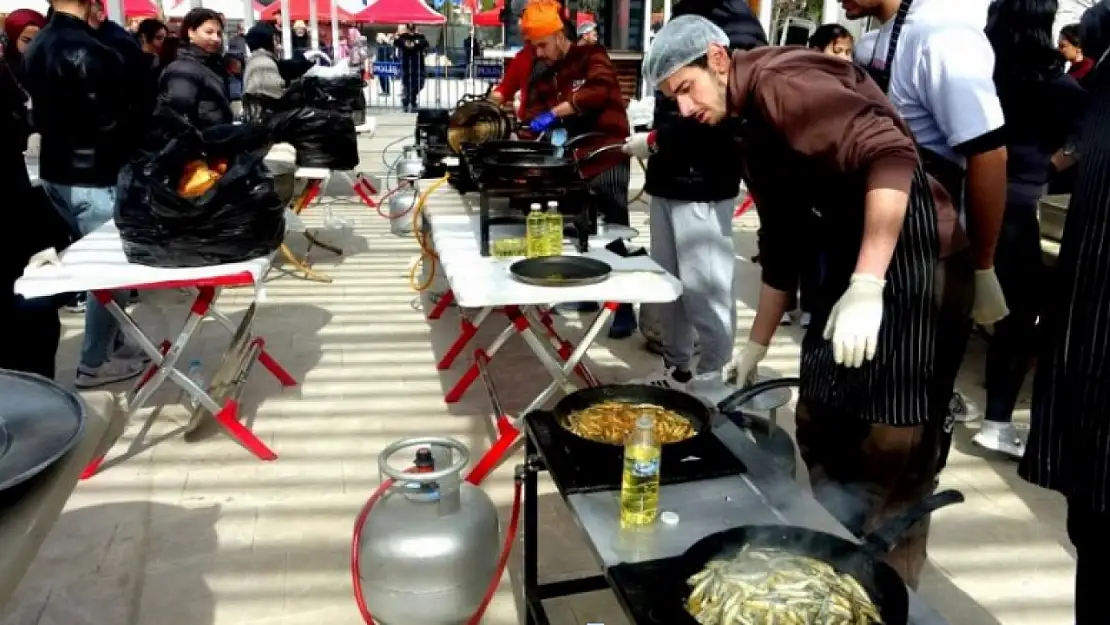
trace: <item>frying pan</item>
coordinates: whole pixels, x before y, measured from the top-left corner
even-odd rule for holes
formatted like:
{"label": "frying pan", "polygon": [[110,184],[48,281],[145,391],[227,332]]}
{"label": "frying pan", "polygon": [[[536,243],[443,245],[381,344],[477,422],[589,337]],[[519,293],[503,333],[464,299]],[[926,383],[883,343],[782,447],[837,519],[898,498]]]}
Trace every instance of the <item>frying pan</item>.
{"label": "frying pan", "polygon": [[504,179],[529,180],[551,178],[555,176],[563,176],[573,173],[575,178],[580,178],[578,167],[582,163],[598,155],[608,151],[622,148],[619,143],[599,148],[580,158],[576,159],[570,157],[536,152],[525,152],[495,153],[480,157],[480,166],[483,176],[488,175]]}
{"label": "frying pan", "polygon": [[481,97],[464,96],[459,102],[448,122],[447,140],[449,146],[456,154],[461,153],[464,144],[481,144],[488,141],[504,140],[508,138],[515,124],[509,114],[493,103]]}
{"label": "frying pan", "polygon": [[[708,406],[701,400],[685,392],[645,385],[624,384],[620,385],[606,385],[581,389],[564,396],[552,410],[556,419],[565,429],[571,414],[605,401],[617,401],[640,404],[652,404],[677,413],[687,418],[700,435],[710,430],[714,409]],[[796,378],[779,378],[764,381],[751,385],[732,394],[716,405],[715,410],[731,419],[744,417],[737,410],[752,399],[765,392],[798,385],[800,380]],[[541,260],[553,256],[527,260]],[[746,429],[750,425],[745,423],[741,427]]]}
{"label": "frying pan", "polygon": [[[853,576],[867,592],[878,609],[884,625],[908,625],[908,592],[899,574],[882,559],[915,524],[937,509],[964,501],[962,492],[947,490],[927,497],[889,521],[872,534],[865,536],[861,544],[830,534],[801,527],[782,525],[757,525],[737,527],[707,536],[690,547],[683,555],[665,560],[668,574],[649,589],[656,603],[650,611],[653,621],[670,625],[696,625],[695,619],[686,611],[685,604],[691,590],[685,580],[703,569],[711,560],[730,557],[745,546],[780,549],[791,553],[825,562],[838,571]],[[615,567],[618,580],[630,573],[639,578],[635,571],[642,564],[626,564]]]}
{"label": "frying pan", "polygon": [[545,287],[558,287],[581,286],[600,283],[608,278],[612,270],[607,263],[592,258],[581,256],[546,256],[519,260],[510,265],[510,272],[513,278],[522,283]]}

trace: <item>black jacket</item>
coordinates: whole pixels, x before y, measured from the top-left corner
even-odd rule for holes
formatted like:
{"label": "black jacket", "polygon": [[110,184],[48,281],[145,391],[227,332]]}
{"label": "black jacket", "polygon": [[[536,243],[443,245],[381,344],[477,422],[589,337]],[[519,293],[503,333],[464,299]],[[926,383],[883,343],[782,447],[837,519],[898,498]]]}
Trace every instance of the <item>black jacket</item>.
{"label": "black jacket", "polygon": [[128,134],[135,137],[137,146],[140,137],[146,132],[150,116],[153,110],[157,93],[157,77],[151,55],[145,54],[134,36],[116,22],[106,19],[96,31],[101,41],[119,53],[126,69],[127,95],[132,98],[131,107],[135,114],[126,121],[134,130]]}
{"label": "black jacket", "polygon": [[210,54],[193,45],[187,45],[179,51],[176,60],[167,65],[160,76],[158,105],[185,117],[196,129],[203,130],[212,126],[231,123],[233,119],[230,103],[228,78],[221,53]]}
{"label": "black jacket", "polygon": [[[733,134],[680,116],[676,102],[656,93],[653,128],[656,132],[657,151],[647,162],[645,191],[653,196],[682,201],[718,201],[736,197],[739,192],[740,172],[738,151]],[[673,15],[699,15],[715,23],[727,33],[733,48],[750,49],[768,43],[762,27],[744,0],[683,0],[675,5]]]}
{"label": "black jacket", "polygon": [[83,186],[113,186],[134,142],[127,121],[133,115],[126,78],[125,65],[118,52],[104,43],[84,20],[64,13],[54,13],[47,25],[35,38],[24,57],[25,87],[32,99],[34,126],[41,135],[40,175],[43,180],[60,184]]}

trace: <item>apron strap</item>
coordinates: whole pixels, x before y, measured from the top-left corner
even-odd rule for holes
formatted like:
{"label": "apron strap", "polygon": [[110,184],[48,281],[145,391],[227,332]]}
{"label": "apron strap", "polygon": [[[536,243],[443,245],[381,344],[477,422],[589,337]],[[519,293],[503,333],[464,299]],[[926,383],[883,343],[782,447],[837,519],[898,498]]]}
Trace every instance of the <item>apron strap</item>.
{"label": "apron strap", "polygon": [[[912,4],[914,0],[902,0],[897,13],[893,21],[884,67],[880,69],[874,67],[874,57],[877,50],[873,50],[871,60],[868,65],[872,75],[884,93],[889,94],[889,90],[895,54],[900,37],[900,34]],[[876,39],[876,49],[879,43]]]}

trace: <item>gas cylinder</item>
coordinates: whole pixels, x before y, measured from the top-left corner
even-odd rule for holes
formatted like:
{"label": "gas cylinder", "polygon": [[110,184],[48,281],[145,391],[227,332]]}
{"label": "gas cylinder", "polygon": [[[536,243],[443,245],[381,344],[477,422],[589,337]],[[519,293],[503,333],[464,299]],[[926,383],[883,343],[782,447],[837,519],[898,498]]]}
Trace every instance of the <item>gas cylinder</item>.
{"label": "gas cylinder", "polygon": [[389,200],[388,214],[390,219],[390,232],[397,236],[411,236],[413,229],[412,223],[413,217],[412,212],[419,198],[419,192],[414,184],[406,184],[392,194]]}
{"label": "gas cylinder", "polygon": [[398,179],[405,181],[414,181],[420,179],[424,174],[424,158],[420,149],[416,146],[406,146],[403,150],[401,155],[398,159],[395,169]]}
{"label": "gas cylinder", "polygon": [[[430,437],[404,440],[391,444],[380,453],[378,463],[380,472],[394,480],[394,485],[373,507],[360,531],[360,576],[366,607],[379,625],[464,625],[479,606],[497,568],[500,549],[498,517],[494,504],[482,490],[461,479],[460,473],[469,461],[469,452],[463,444],[451,438]],[[411,468],[400,470],[389,465],[390,456],[411,448],[418,448]]]}

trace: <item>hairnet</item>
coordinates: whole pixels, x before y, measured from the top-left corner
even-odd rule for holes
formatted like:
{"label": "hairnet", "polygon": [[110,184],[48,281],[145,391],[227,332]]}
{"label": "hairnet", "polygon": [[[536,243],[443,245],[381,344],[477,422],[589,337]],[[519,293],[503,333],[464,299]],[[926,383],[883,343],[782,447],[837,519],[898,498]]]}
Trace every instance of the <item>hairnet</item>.
{"label": "hairnet", "polygon": [[585,22],[579,25],[577,29],[577,35],[581,37],[597,29],[597,24],[591,21]]}
{"label": "hairnet", "polygon": [[656,35],[649,50],[643,61],[643,72],[645,78],[653,88],[657,88],[660,83],[683,67],[707,54],[710,44],[717,44],[725,47],[729,47],[729,38],[722,29],[704,17],[693,15],[683,15],[669,20]]}

